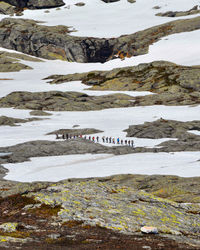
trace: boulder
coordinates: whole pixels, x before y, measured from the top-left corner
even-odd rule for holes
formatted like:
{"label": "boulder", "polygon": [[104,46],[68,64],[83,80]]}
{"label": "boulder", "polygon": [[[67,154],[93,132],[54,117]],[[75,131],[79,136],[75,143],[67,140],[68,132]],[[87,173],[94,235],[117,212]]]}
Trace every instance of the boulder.
{"label": "boulder", "polygon": [[158,234],[158,229],[156,227],[148,226],[145,226],[141,227],[141,232],[147,234]]}

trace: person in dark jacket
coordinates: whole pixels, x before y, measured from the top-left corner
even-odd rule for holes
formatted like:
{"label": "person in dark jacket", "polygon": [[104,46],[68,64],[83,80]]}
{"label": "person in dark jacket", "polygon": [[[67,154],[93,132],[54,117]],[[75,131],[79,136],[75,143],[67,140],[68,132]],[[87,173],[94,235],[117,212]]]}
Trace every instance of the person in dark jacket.
{"label": "person in dark jacket", "polygon": [[131,146],[134,147],[134,142],[135,141],[131,140]]}

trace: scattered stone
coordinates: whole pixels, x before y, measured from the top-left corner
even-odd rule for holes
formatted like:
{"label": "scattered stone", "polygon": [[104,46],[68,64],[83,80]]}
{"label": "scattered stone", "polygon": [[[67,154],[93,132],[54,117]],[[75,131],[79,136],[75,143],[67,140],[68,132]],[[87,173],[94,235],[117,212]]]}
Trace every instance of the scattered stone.
{"label": "scattered stone", "polygon": [[121,0],[101,0],[106,3],[111,3],[116,2]]}
{"label": "scattered stone", "polygon": [[79,2],[75,4],[76,6],[80,7],[85,6],[85,3],[83,2]]}
{"label": "scattered stone", "polygon": [[130,3],[135,3],[137,1],[135,0],[126,0]]}
{"label": "scattered stone", "polygon": [[46,112],[45,112],[41,110],[34,110],[30,112],[30,115],[35,116],[50,116],[53,114]]}
{"label": "scattered stone", "polygon": [[158,229],[155,227],[147,226],[143,226],[145,227],[141,227],[141,231],[142,233],[151,234],[158,234]]}
{"label": "scattered stone", "polygon": [[158,6],[154,6],[153,9],[160,9],[162,7]]}

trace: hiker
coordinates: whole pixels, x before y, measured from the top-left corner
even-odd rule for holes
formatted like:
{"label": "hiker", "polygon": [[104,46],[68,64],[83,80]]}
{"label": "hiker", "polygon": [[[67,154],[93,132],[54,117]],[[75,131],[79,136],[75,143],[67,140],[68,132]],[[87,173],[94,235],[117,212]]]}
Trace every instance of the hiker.
{"label": "hiker", "polygon": [[108,143],[109,138],[107,136],[106,139],[106,143]]}
{"label": "hiker", "polygon": [[91,140],[91,136],[89,136],[89,140]]}
{"label": "hiker", "polygon": [[65,139],[65,135],[63,133],[62,135],[62,139]]}
{"label": "hiker", "polygon": [[117,138],[117,144],[120,144],[120,140],[121,139]]}
{"label": "hiker", "polygon": [[87,138],[86,134],[84,137],[84,140],[88,139]]}
{"label": "hiker", "polygon": [[121,145],[123,145],[123,140],[121,140]]}
{"label": "hiker", "polygon": [[134,147],[134,142],[135,141],[131,140],[131,146]]}
{"label": "hiker", "polygon": [[113,138],[112,141],[113,144],[115,144],[115,138]]}
{"label": "hiker", "polygon": [[110,144],[112,140],[112,139],[110,136],[109,141]]}
{"label": "hiker", "polygon": [[56,139],[59,139],[59,137],[57,133],[56,134]]}
{"label": "hiker", "polygon": [[79,135],[80,138],[82,138],[82,135]]}
{"label": "hiker", "polygon": [[66,139],[69,139],[69,135],[67,133],[66,135]]}
{"label": "hiker", "polygon": [[125,145],[127,145],[127,140],[125,140]]}
{"label": "hiker", "polygon": [[96,140],[98,143],[99,141],[99,137],[97,135]]}
{"label": "hiker", "polygon": [[93,135],[92,139],[93,143],[95,141],[95,137]]}
{"label": "hiker", "polygon": [[130,147],[130,140],[128,140],[128,144]]}
{"label": "hiker", "polygon": [[103,143],[105,143],[105,136],[103,136],[102,139]]}

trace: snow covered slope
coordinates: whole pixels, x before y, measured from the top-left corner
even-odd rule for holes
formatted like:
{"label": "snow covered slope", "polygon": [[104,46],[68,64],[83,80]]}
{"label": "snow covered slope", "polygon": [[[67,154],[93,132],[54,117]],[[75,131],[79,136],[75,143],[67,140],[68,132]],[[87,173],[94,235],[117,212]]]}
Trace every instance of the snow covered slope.
{"label": "snow covered slope", "polygon": [[[29,163],[25,163],[6,165],[10,172],[6,178],[21,181],[33,181],[38,180],[55,181],[66,178],[100,176],[123,173],[148,174],[176,174],[182,176],[200,176],[199,152],[183,152],[172,154],[137,154],[120,156],[106,155],[101,156],[89,155],[84,155],[43,158],[32,159]],[[190,9],[195,5],[199,4],[199,0],[138,0],[133,5],[125,0],[110,4],[106,4],[100,0],[83,0],[87,4],[82,7],[74,6],[79,1],[66,0],[66,5],[59,10],[51,9],[48,14],[43,10],[25,10],[23,18],[28,18],[43,21],[48,25],[66,25],[78,30],[71,35],[102,37],[115,37],[126,34],[130,34],[171,20],[184,19],[185,17],[174,18],[154,16],[157,12],[174,11],[182,11]],[[112,91],[89,91],[86,86],[78,81],[56,85],[50,85],[47,81],[42,79],[53,74],[66,74],[86,72],[93,70],[108,70],[119,67],[131,66],[158,60],[164,60],[184,65],[200,65],[200,30],[182,33],[169,36],[150,46],[149,54],[130,58],[124,60],[116,59],[103,64],[97,63],[86,64],[74,63],[56,60],[43,60],[43,62],[33,62],[21,61],[34,69],[13,73],[0,73],[0,98],[14,91],[21,91],[40,92],[56,90],[63,91],[77,91],[86,93],[90,95],[103,95],[112,93]],[[177,107],[154,106],[140,107],[83,112],[54,112],[45,120],[29,122],[17,127],[0,126],[0,147],[7,146],[33,140],[55,140],[55,136],[46,134],[55,130],[63,128],[72,128],[76,123],[82,128],[92,127],[104,131],[101,135],[125,138],[124,129],[133,124],[138,124],[148,121],[153,121],[161,117],[165,119],[176,119],[182,121],[200,120],[200,106],[192,107],[181,106]],[[0,114],[18,118],[26,118],[31,117],[28,110],[0,109]],[[166,139],[158,140],[140,139],[134,138],[136,146],[154,147]],[[133,96],[150,94],[147,92],[122,92]],[[156,5],[162,7],[158,10],[152,8]],[[0,14],[0,19],[6,17]],[[195,16],[186,16],[190,19]],[[4,80],[6,77],[13,80]],[[4,51],[10,50],[0,49]]]}

